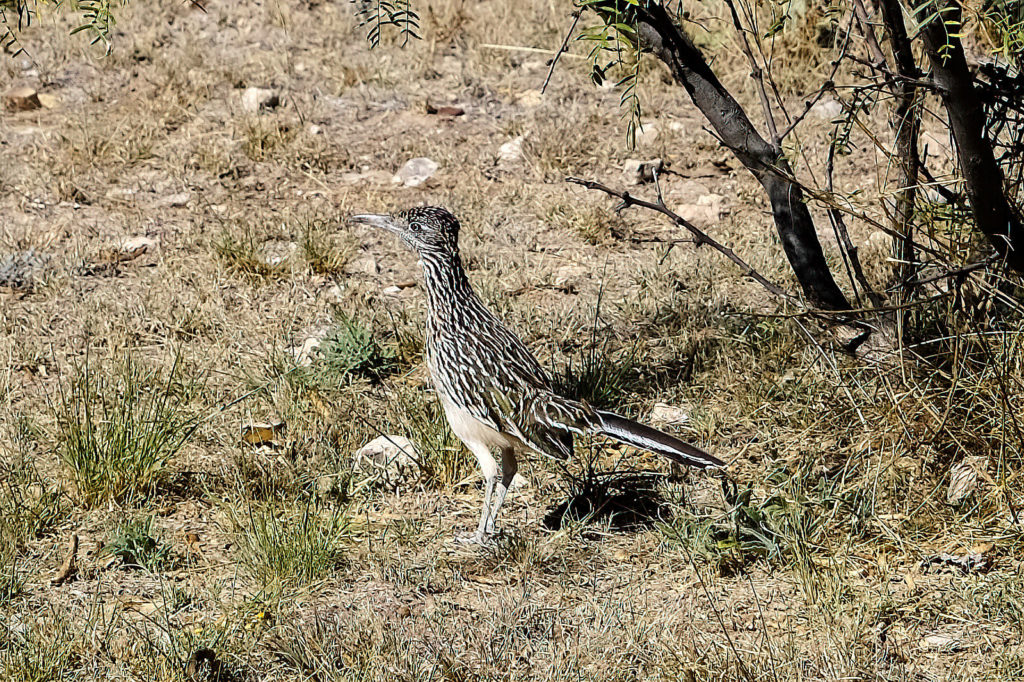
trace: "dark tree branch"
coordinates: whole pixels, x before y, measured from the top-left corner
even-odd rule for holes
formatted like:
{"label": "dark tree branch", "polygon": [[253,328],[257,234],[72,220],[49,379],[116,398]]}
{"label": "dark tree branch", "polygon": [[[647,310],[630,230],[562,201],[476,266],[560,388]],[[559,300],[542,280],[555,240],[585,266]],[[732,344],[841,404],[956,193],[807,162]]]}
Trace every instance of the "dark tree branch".
{"label": "dark tree branch", "polygon": [[952,0],[917,1],[914,6],[925,10],[925,3],[939,10],[921,31],[925,48],[955,141],[968,197],[977,226],[1012,270],[1024,274],[1024,226],[1019,215],[1006,197],[1002,172],[994,156],[993,149],[984,136],[986,118],[978,91],[974,88],[974,79],[968,67],[962,44],[957,34],[961,27],[962,9]]}
{"label": "dark tree branch", "polygon": [[920,111],[916,105],[918,88],[916,83],[920,76],[904,21],[902,8],[898,0],[878,0],[900,81],[894,87],[896,102],[891,121],[896,132],[895,153],[900,172],[897,181],[898,186],[893,227],[903,236],[897,243],[898,278],[905,286],[906,294],[912,294],[917,267],[913,238],[914,215],[917,189],[921,165],[918,148],[921,118]]}
{"label": "dark tree branch", "polygon": [[[766,141],[756,130],[742,108],[716,77],[701,52],[684,32],[679,29],[661,3],[652,1],[631,6],[641,45],[668,66],[676,82],[682,85],[723,142],[758,180],[768,195],[778,233],[788,260],[807,298],[818,307],[839,310],[851,308],[848,300],[837,284],[828,266],[803,194],[798,186],[791,181],[792,171],[780,148]],[[595,4],[589,6],[609,20],[615,20],[615,10]]]}
{"label": "dark tree branch", "polygon": [[[677,225],[689,231],[695,237],[691,241],[698,247],[705,244],[720,252],[741,269],[745,274],[756,281],[772,294],[785,300],[795,302],[795,298],[780,287],[768,280],[738,256],[730,249],[667,207],[660,195],[656,203],[637,198],[626,192],[616,190],[598,182],[574,177],[566,177],[567,182],[580,185],[588,189],[597,190],[619,199],[621,203],[616,207],[616,213],[632,206],[639,206],[665,215]],[[674,243],[682,240],[671,240]]]}
{"label": "dark tree branch", "polygon": [[560,57],[563,53],[567,51],[568,44],[582,14],[582,10],[577,10],[572,13],[573,17],[573,21],[569,29],[566,34],[562,43],[555,55],[551,61],[549,69],[540,91],[541,96],[545,93]]}

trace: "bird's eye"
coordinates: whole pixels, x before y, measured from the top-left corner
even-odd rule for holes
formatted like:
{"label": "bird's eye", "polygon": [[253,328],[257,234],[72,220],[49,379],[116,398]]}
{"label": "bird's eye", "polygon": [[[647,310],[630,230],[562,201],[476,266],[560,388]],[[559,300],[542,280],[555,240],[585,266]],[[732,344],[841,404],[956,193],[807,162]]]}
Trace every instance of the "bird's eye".
{"label": "bird's eye", "polygon": [[420,232],[422,228],[420,224],[415,222],[410,224],[410,230],[415,233],[416,233]]}

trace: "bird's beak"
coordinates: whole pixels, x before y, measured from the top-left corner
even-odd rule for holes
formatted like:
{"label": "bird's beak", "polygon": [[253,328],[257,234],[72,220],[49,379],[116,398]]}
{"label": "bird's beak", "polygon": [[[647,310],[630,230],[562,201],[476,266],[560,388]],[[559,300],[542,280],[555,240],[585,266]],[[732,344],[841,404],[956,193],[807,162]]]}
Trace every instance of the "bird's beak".
{"label": "bird's beak", "polygon": [[349,219],[349,223],[354,224],[363,224],[397,233],[398,229],[391,216],[385,215],[369,214],[353,215]]}

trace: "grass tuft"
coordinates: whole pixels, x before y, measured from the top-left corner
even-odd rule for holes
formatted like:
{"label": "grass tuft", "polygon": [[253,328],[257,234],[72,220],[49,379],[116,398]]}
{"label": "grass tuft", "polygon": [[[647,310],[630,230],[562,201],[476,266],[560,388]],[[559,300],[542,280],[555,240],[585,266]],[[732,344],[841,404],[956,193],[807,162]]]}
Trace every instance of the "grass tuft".
{"label": "grass tuft", "polygon": [[349,521],[347,509],[328,505],[315,498],[309,498],[292,507],[273,502],[258,506],[245,502],[245,516],[231,508],[230,514],[238,542],[240,563],[263,589],[271,591],[279,588],[301,586],[324,577],[344,563],[349,535]]}
{"label": "grass tuft", "polygon": [[116,528],[110,539],[103,548],[103,555],[121,557],[123,566],[129,568],[141,568],[154,572],[168,566],[172,560],[170,547],[153,537],[153,516],[127,521]]}
{"label": "grass tuft", "polygon": [[156,371],[142,369],[129,355],[124,362],[119,377],[109,378],[97,375],[87,360],[69,386],[61,389],[57,411],[59,457],[75,484],[80,498],[86,505],[94,507],[109,502],[135,504],[151,497],[166,477],[171,460],[182,448],[193,431],[197,419],[187,406],[198,385],[193,379],[182,384],[178,357],[163,379]]}
{"label": "grass tuft", "polygon": [[335,327],[322,342],[319,350],[324,361],[322,366],[330,378],[336,383],[358,378],[376,381],[395,370],[398,365],[397,352],[392,346],[379,344],[372,331],[352,317],[342,316]]}

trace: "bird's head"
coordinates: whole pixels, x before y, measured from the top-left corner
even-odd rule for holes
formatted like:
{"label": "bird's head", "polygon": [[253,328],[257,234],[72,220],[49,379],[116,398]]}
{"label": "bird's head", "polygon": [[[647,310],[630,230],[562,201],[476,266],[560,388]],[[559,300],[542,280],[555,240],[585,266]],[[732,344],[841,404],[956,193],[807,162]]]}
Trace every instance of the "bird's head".
{"label": "bird's head", "polygon": [[458,252],[459,221],[447,210],[440,207],[429,206],[412,208],[393,214],[382,215],[368,214],[351,216],[350,222],[378,227],[394,233],[421,256],[428,255],[450,255]]}

